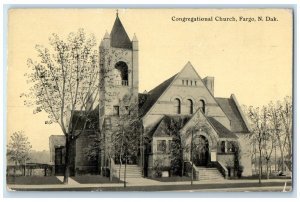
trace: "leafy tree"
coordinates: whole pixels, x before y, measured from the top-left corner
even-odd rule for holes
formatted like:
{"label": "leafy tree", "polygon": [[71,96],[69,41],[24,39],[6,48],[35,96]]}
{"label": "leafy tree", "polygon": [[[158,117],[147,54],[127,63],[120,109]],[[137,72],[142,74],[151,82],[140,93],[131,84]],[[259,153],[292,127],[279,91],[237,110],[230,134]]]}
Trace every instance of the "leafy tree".
{"label": "leafy tree", "polygon": [[23,164],[24,166],[24,173],[23,173],[25,176],[25,169],[26,161],[30,160],[30,151],[32,147],[26,136],[23,131],[17,131],[19,132],[14,132],[10,137],[9,142],[7,146],[7,159],[14,162],[16,166],[19,165]]}
{"label": "leafy tree", "polygon": [[173,118],[169,120],[171,122],[170,123],[166,125],[168,126],[167,131],[172,137],[173,138],[171,142],[170,149],[171,169],[172,172],[181,176],[183,176],[184,172],[184,152],[186,152],[189,147],[187,143],[186,145],[186,140],[180,132],[180,129],[183,127],[187,120],[187,117],[177,117],[177,121]]}
{"label": "leafy tree", "polygon": [[138,116],[138,110],[136,105],[137,101],[137,97],[136,97],[131,94],[128,94],[123,97],[120,107],[125,110],[121,113],[117,119],[117,123],[118,122],[112,130],[113,131],[112,142],[114,150],[113,154],[119,157],[119,180],[120,178],[120,172],[123,161],[125,163],[124,178],[124,187],[126,187],[126,180],[127,164],[129,159],[137,160],[137,155],[140,148],[140,141],[141,135],[142,125],[141,121]]}
{"label": "leafy tree", "polygon": [[64,183],[68,183],[68,178],[70,174],[70,170],[72,154],[71,146],[79,136],[85,132],[90,122],[89,116],[92,111],[92,107],[95,101],[98,96],[99,88],[98,52],[95,47],[96,44],[94,35],[87,36],[82,28],[75,33],[70,33],[66,39],[60,38],[57,34],[53,34],[49,39],[50,47],[45,47],[38,45],[36,46],[38,62],[28,58],[27,64],[31,72],[25,75],[28,77],[28,83],[32,84],[29,93],[21,95],[25,98],[25,105],[35,107],[34,113],[38,113],[44,110],[48,115],[48,120],[45,121],[45,125],[55,123],[59,125],[66,139],[66,160],[64,178]]}

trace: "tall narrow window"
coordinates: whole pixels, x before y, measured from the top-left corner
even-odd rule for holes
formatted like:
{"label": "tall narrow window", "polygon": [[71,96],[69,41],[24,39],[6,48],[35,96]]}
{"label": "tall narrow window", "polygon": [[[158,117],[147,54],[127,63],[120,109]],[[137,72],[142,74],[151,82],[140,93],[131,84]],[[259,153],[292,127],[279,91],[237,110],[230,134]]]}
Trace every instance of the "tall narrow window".
{"label": "tall narrow window", "polygon": [[125,111],[126,115],[130,115],[130,113],[129,106],[125,106]]}
{"label": "tall narrow window", "polygon": [[186,100],[188,101],[188,106],[189,114],[193,114],[193,101],[190,99]]}
{"label": "tall narrow window", "polygon": [[225,153],[226,151],[226,147],[225,143],[226,145],[225,141],[221,141],[221,146],[220,144],[221,149],[220,147],[221,153]]}
{"label": "tall narrow window", "polygon": [[119,116],[119,106],[113,106],[113,115],[118,116]]}
{"label": "tall narrow window", "polygon": [[166,153],[167,145],[166,144],[166,140],[157,140],[157,151],[160,152]]}
{"label": "tall narrow window", "polygon": [[179,99],[177,97],[175,100],[175,106],[174,104],[175,112],[175,113],[180,114],[181,112],[181,103]]}
{"label": "tall narrow window", "polygon": [[201,109],[204,114],[205,112],[205,104],[204,100],[200,100],[200,109]]}
{"label": "tall narrow window", "polygon": [[188,80],[186,80],[186,84],[188,87]]}
{"label": "tall narrow window", "polygon": [[182,85],[184,85],[184,80],[182,80]]}
{"label": "tall narrow window", "polygon": [[191,87],[193,84],[191,80],[190,83]]}

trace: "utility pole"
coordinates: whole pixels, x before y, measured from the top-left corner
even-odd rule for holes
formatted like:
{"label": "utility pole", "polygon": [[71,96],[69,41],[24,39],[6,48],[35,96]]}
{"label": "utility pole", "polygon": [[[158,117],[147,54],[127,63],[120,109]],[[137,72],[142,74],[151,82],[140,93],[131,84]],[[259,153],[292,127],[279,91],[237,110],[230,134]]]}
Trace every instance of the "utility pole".
{"label": "utility pole", "polygon": [[193,135],[194,132],[192,128],[191,144],[191,159],[190,157],[192,167],[191,170],[191,187],[193,184],[193,139],[194,133]]}

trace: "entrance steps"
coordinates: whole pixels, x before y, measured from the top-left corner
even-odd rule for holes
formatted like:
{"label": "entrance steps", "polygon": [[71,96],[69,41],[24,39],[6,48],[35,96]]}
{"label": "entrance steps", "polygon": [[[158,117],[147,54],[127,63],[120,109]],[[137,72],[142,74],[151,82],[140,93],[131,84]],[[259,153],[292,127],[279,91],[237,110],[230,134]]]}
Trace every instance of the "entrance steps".
{"label": "entrance steps", "polygon": [[[136,165],[127,165],[126,168],[126,178],[142,178],[142,172],[140,167]],[[125,165],[121,165],[121,169],[120,170],[120,165],[117,165],[117,163],[114,167],[114,176],[118,178],[119,178],[119,169],[120,171],[120,177],[122,181],[124,179],[125,169]]]}
{"label": "entrance steps", "polygon": [[218,181],[223,181],[224,179],[223,175],[221,174],[217,168],[198,167],[196,167],[198,172],[196,174],[196,179],[198,179],[200,181]]}

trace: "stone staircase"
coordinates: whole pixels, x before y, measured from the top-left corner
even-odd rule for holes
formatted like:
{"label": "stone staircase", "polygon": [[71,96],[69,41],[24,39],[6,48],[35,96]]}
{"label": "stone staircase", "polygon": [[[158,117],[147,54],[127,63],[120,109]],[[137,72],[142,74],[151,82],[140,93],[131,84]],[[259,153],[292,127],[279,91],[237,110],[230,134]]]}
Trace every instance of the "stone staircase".
{"label": "stone staircase", "polygon": [[[141,169],[139,166],[135,165],[127,165],[126,168],[126,178],[142,178],[142,174]],[[122,181],[124,179],[125,165],[122,165],[121,168],[121,170],[119,166],[119,165],[116,164],[114,168],[114,176],[118,178],[119,178],[119,169],[120,169],[121,173],[120,171],[120,177]]]}
{"label": "stone staircase", "polygon": [[198,171],[196,174],[196,179],[198,179],[200,181],[218,181],[223,181],[224,179],[223,175],[221,174],[217,168],[198,167],[196,167]]}

